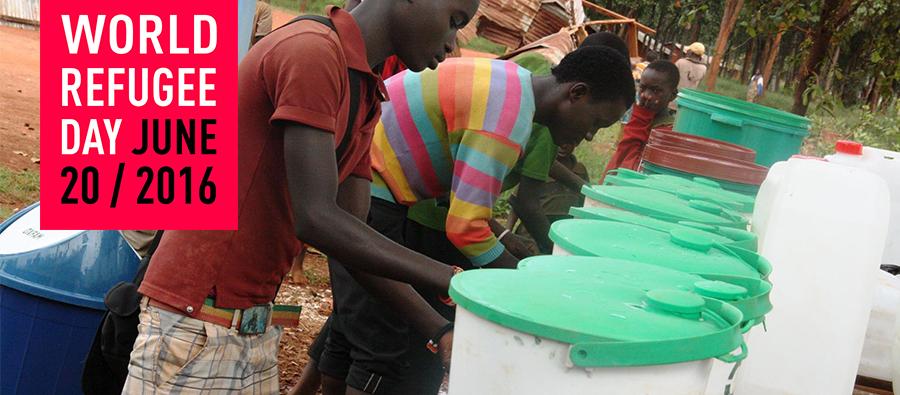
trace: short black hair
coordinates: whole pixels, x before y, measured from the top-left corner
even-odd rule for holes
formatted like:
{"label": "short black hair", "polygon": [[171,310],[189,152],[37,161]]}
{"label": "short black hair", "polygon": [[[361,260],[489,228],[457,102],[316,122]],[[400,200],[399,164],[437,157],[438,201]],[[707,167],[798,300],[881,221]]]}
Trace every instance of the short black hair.
{"label": "short black hair", "polygon": [[574,82],[582,82],[588,85],[591,91],[591,97],[595,100],[622,100],[627,109],[635,102],[635,86],[629,63],[617,51],[605,46],[583,46],[566,55],[558,65],[552,69],[552,74],[559,83]]}
{"label": "short black hair", "polygon": [[611,32],[605,31],[589,34],[579,46],[579,48],[589,46],[594,46],[601,45],[609,47],[613,49],[624,57],[630,64],[630,55],[626,43],[617,35]]}
{"label": "short black hair", "polygon": [[665,75],[667,80],[672,88],[675,89],[678,87],[680,80],[680,75],[679,70],[676,65],[668,61],[664,60],[658,60],[650,63],[645,69],[651,69],[661,73]]}

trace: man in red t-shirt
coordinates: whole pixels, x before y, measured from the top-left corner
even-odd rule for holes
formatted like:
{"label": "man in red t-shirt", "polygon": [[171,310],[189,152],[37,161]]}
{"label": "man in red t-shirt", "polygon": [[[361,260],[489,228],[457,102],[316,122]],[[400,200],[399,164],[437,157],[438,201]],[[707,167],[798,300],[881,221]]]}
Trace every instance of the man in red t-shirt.
{"label": "man in red t-shirt", "polygon": [[[394,53],[413,71],[435,66],[453,49],[456,33],[476,13],[478,0],[452,0],[427,2],[368,1],[350,13],[330,6],[326,11],[331,26],[306,19],[278,29],[255,44],[239,66],[238,231],[166,231],[151,262],[140,290],[146,297],[142,305],[140,330],[131,358],[125,393],[148,393],[229,391],[261,393],[278,393],[277,350],[281,327],[266,324],[281,317],[270,305],[303,240],[343,263],[365,283],[369,273],[445,293],[455,269],[395,244],[367,226],[364,221],[368,210],[370,170],[369,151],[373,129],[379,118],[384,92],[383,80],[370,69]],[[351,127],[347,127],[351,107],[348,69],[360,75],[359,106]],[[448,322],[436,314],[412,322],[424,333],[438,333]],[[410,288],[409,292],[391,296],[411,305],[429,306]],[[442,357],[449,358],[450,333],[440,338]]]}
{"label": "man in red t-shirt", "polygon": [[639,101],[633,105],[630,118],[623,128],[623,134],[612,157],[606,167],[601,178],[601,183],[607,172],[619,168],[638,169],[643,151],[653,128],[671,126],[674,122],[674,113],[668,109],[669,103],[677,97],[677,88],[680,78],[678,69],[673,63],[660,59],[649,64],[642,73],[639,85]]}

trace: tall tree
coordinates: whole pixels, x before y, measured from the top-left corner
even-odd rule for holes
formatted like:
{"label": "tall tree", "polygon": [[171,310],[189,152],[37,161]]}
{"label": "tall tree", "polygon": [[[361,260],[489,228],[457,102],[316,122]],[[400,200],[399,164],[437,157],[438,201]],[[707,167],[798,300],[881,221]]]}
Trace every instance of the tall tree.
{"label": "tall tree", "polygon": [[729,37],[734,27],[741,9],[742,9],[745,0],[726,0],[724,15],[720,24],[720,28],[716,43],[715,50],[713,54],[713,58],[710,63],[710,69],[707,75],[707,91],[714,91],[722,57]]}
{"label": "tall tree", "polygon": [[[766,86],[768,86],[772,81],[772,71],[774,67],[775,61],[778,56],[779,51],[782,38],[785,28],[783,27],[778,29],[778,31],[772,41],[772,42],[769,54],[767,56],[765,64],[763,70],[763,75]],[[766,94],[764,90],[763,95]]]}
{"label": "tall tree", "polygon": [[812,31],[812,45],[805,60],[802,65],[797,76],[797,83],[793,100],[792,112],[799,115],[806,115],[809,104],[807,99],[810,80],[818,76],[824,59],[832,42],[832,38],[837,30],[846,23],[857,7],[861,4],[862,0],[823,0],[819,18]]}

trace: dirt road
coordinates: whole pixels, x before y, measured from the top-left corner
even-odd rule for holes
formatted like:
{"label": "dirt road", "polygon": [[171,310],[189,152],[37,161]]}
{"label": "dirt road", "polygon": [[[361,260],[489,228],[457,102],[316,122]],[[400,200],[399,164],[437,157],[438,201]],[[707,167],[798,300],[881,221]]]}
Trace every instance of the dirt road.
{"label": "dirt road", "polygon": [[39,157],[39,143],[40,121],[39,111],[40,91],[39,64],[40,66],[39,45],[40,32],[0,26],[0,165],[17,170],[26,169],[36,170],[40,167],[30,159]]}

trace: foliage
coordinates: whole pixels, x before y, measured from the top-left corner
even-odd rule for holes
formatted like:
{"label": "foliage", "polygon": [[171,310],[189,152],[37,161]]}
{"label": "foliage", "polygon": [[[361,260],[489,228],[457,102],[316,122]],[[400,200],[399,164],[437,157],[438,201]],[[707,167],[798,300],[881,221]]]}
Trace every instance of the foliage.
{"label": "foliage", "polygon": [[39,172],[31,170],[27,170],[15,171],[0,165],[0,221],[4,220],[13,214],[13,210],[21,208],[34,202],[39,199],[39,183],[40,179]]}
{"label": "foliage", "polygon": [[343,6],[345,2],[344,0],[271,0],[271,5],[277,7],[285,9],[294,12],[298,12],[300,9],[301,2],[304,4],[306,13],[315,14],[323,14],[326,6],[333,5]]}
{"label": "foliage", "polygon": [[850,108],[844,108],[838,101],[837,106],[829,112],[821,111],[810,116],[812,123],[810,135],[804,145],[804,153],[820,156],[834,152],[834,142],[839,139],[847,139],[859,142],[868,146],[894,151],[900,151],[900,103],[896,103],[883,114],[874,113],[865,106],[858,106]]}
{"label": "foliage", "polygon": [[507,48],[505,46],[498,44],[492,42],[477,35],[476,37],[464,45],[463,47],[477,51],[482,52],[491,53],[497,55],[501,55],[507,52]]}

